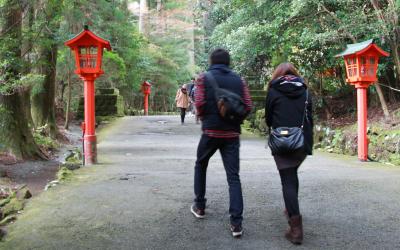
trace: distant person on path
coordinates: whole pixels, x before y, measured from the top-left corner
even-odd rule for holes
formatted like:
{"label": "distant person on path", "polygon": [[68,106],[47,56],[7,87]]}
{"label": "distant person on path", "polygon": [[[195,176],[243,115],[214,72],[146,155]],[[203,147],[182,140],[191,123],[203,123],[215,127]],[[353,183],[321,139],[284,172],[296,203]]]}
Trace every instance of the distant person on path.
{"label": "distant person on path", "polygon": [[[192,105],[192,112],[195,117],[196,123],[197,125],[199,122],[199,118],[197,114],[195,102],[195,96],[196,88],[197,88],[195,84],[191,89],[190,94],[189,92],[190,101]],[[194,81],[194,77],[192,80]]]}
{"label": "distant person on path", "polygon": [[230,62],[230,55],[225,49],[217,49],[210,54],[210,66],[208,72],[200,75],[196,83],[195,100],[195,104],[199,118],[202,120],[202,129],[203,133],[200,140],[197,151],[197,159],[195,164],[194,183],[194,192],[195,196],[194,203],[191,207],[191,211],[196,218],[205,218],[206,198],[205,199],[206,190],[206,175],[208,164],[210,159],[219,148],[227,176],[229,188],[230,204],[229,210],[230,216],[230,229],[234,237],[238,237],[242,235],[242,224],[243,202],[241,185],[239,173],[239,153],[240,141],[239,136],[241,132],[240,122],[236,123],[229,122],[223,119],[220,114],[215,95],[214,89],[206,75],[211,73],[220,88],[228,90],[242,97],[247,113],[251,111],[252,104],[247,83],[229,68]]}
{"label": "distant person on path", "polygon": [[192,97],[193,90],[195,85],[195,79],[193,78],[192,77],[190,81],[187,85],[187,91],[189,95],[189,106],[187,111],[191,112],[190,113],[190,117],[192,115],[194,115],[193,108],[194,110],[194,103]]}
{"label": "distant person on path", "polygon": [[189,106],[189,97],[187,89],[187,84],[185,84],[179,89],[178,89],[175,100],[176,101],[176,105],[179,109],[180,108],[181,123],[183,126],[184,122],[186,113],[186,111]]}
{"label": "distant person on path", "polygon": [[307,156],[312,154],[313,144],[313,129],[312,106],[311,98],[304,80],[293,65],[289,63],[283,63],[278,66],[272,76],[272,81],[269,83],[266,101],[266,123],[269,128],[292,127],[301,127],[303,123],[304,146],[296,151],[289,154],[278,154],[273,155],[275,161],[280,175],[284,200],[286,208],[285,213],[288,219],[289,227],[285,235],[288,240],[295,244],[301,244],[303,239],[302,217],[299,208],[298,194],[299,190],[298,169]]}

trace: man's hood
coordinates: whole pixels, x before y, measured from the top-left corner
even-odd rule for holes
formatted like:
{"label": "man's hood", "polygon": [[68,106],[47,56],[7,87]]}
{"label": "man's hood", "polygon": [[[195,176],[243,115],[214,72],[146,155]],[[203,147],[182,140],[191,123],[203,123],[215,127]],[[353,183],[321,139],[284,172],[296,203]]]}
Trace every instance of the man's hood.
{"label": "man's hood", "polygon": [[293,98],[296,98],[303,95],[306,90],[307,86],[305,85],[304,80],[300,77],[295,76],[291,75],[286,75],[276,79],[271,82],[271,87],[285,95],[285,96]]}

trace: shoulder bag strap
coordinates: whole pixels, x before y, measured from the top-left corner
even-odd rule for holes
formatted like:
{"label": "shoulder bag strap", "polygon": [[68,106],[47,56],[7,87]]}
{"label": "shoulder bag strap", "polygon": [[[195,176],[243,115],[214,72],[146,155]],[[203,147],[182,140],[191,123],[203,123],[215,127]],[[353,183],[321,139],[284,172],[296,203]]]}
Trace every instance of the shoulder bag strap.
{"label": "shoulder bag strap", "polygon": [[305,128],[304,127],[305,120],[308,112],[307,113],[308,100],[309,94],[308,89],[306,89],[306,93],[305,106],[303,115],[301,129]]}
{"label": "shoulder bag strap", "polygon": [[214,91],[214,93],[216,100],[218,100],[217,91],[219,88],[219,86],[215,78],[210,71],[205,74],[206,78],[207,79],[208,79],[210,84]]}

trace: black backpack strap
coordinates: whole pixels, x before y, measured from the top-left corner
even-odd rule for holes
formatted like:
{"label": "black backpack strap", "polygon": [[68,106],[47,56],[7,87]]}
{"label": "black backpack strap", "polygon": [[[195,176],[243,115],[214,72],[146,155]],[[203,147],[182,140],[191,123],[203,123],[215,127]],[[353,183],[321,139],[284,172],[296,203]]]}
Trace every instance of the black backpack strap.
{"label": "black backpack strap", "polygon": [[215,78],[212,73],[208,71],[208,72],[205,73],[206,79],[208,79],[209,82],[214,91],[214,93],[216,100],[218,100],[217,91],[219,88],[219,86]]}
{"label": "black backpack strap", "polygon": [[301,129],[305,128],[304,127],[305,120],[308,112],[307,110],[308,102],[309,94],[308,89],[306,89],[306,93],[305,106],[303,115]]}

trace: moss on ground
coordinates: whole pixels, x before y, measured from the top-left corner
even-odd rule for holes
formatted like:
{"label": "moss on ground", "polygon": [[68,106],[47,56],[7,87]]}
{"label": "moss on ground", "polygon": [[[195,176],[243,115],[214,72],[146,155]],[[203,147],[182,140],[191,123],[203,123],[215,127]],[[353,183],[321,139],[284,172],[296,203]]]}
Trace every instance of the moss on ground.
{"label": "moss on ground", "polygon": [[57,178],[60,182],[65,181],[71,180],[73,175],[73,171],[72,171],[65,167],[61,167],[57,174]]}

